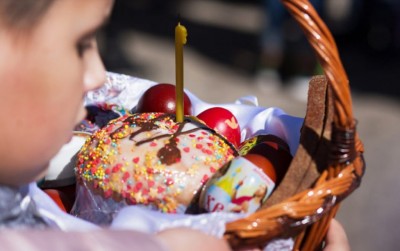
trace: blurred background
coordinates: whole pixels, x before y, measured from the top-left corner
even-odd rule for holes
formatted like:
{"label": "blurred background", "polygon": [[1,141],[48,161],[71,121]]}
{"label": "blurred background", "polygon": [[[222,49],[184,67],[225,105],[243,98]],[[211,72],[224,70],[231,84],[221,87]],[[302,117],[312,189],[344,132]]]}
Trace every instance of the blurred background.
{"label": "blurred background", "polygon": [[[304,116],[308,81],[312,75],[321,74],[321,69],[302,32],[278,0],[188,0],[184,1],[144,0],[118,0],[110,21],[99,37],[101,51],[107,70],[161,82],[175,83],[174,29],[179,19],[188,31],[188,43],[184,46],[185,87],[203,100],[210,103],[222,103],[233,102],[239,97],[249,95],[257,96],[261,106],[277,106],[294,116]],[[398,179],[400,175],[400,135],[399,131],[400,115],[400,0],[313,0],[313,4],[335,37],[344,66],[348,74],[352,91],[355,117],[358,121],[358,132],[365,145],[367,169],[360,188],[343,203],[338,217],[345,227],[353,250],[398,250],[397,236],[400,231],[400,183]]]}

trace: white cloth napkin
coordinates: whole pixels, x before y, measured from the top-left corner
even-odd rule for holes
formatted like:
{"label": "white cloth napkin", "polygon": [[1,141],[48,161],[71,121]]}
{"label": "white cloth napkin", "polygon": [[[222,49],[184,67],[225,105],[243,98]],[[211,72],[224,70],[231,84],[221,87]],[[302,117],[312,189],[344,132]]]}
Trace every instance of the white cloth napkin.
{"label": "white cloth napkin", "polygon": [[[297,149],[300,136],[300,129],[303,122],[303,118],[291,116],[285,113],[282,109],[274,107],[269,108],[258,106],[257,98],[253,96],[238,97],[235,103],[214,104],[208,103],[201,100],[188,90],[185,90],[191,100],[194,116],[208,108],[217,106],[229,109],[237,118],[241,129],[241,137],[242,141],[258,134],[273,134],[283,139],[289,144],[291,152],[294,156]],[[165,214],[144,209],[139,206],[130,206],[121,210],[111,224],[111,228],[118,229],[130,229],[150,233],[154,233],[170,227],[184,226],[194,228],[219,237],[223,235],[226,223],[244,216],[243,215],[228,213],[217,213],[198,215],[179,215]],[[130,110],[136,106],[141,95],[150,87],[156,84],[155,82],[130,76],[108,72],[108,82],[101,88],[88,93],[85,99],[85,104],[107,103],[119,105]],[[34,184],[30,184],[30,190],[31,196],[36,202],[41,214],[57,223],[62,230],[79,230],[84,231],[98,228],[98,226],[62,212],[53,201]],[[265,250],[290,250],[293,244],[291,239],[273,241]],[[61,161],[53,161],[50,167],[52,176],[46,179],[54,179],[58,177],[55,173],[70,173],[63,170],[67,166]],[[57,156],[58,160],[64,159]]]}

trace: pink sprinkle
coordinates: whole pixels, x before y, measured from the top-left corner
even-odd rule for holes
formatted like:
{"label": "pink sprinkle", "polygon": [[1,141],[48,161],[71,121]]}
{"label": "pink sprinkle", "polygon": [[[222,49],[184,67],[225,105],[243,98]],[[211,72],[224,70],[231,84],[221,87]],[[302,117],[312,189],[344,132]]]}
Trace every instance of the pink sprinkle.
{"label": "pink sprinkle", "polygon": [[112,172],[115,173],[119,171],[123,165],[120,163],[116,164],[112,169]]}
{"label": "pink sprinkle", "polygon": [[212,153],[214,152],[209,149],[208,148],[205,152],[206,154],[210,155],[214,154]]}
{"label": "pink sprinkle", "polygon": [[155,182],[151,180],[148,181],[148,186],[151,187],[153,187],[155,183]]}
{"label": "pink sprinkle", "polygon": [[123,192],[121,194],[123,198],[127,198],[129,195],[130,194],[125,191],[121,191]]}
{"label": "pink sprinkle", "polygon": [[129,172],[125,172],[122,178],[123,181],[125,182],[130,176]]}
{"label": "pink sprinkle", "polygon": [[196,144],[196,148],[198,149],[202,149],[203,145],[201,144]]}
{"label": "pink sprinkle", "polygon": [[142,182],[137,182],[139,183],[136,183],[134,190],[134,192],[137,192],[141,190],[143,186]]}
{"label": "pink sprinkle", "polygon": [[111,125],[107,127],[106,130],[107,133],[111,133],[112,132],[114,127]]}
{"label": "pink sprinkle", "polygon": [[188,147],[184,147],[183,149],[186,153],[190,152],[190,148]]}
{"label": "pink sprinkle", "polygon": [[171,178],[167,178],[166,183],[167,186],[172,186],[170,185],[174,184],[174,180]]}
{"label": "pink sprinkle", "polygon": [[160,193],[161,193],[165,191],[166,190],[162,187],[160,185],[157,189],[159,194]]}
{"label": "pink sprinkle", "polygon": [[113,192],[112,191],[111,189],[108,190],[104,192],[104,197],[106,198],[110,198],[111,197]]}
{"label": "pink sprinkle", "polygon": [[201,182],[203,184],[207,182],[209,178],[209,176],[205,174],[202,179]]}
{"label": "pink sprinkle", "polygon": [[151,141],[150,146],[153,147],[157,146],[157,143],[156,142],[152,142]]}
{"label": "pink sprinkle", "polygon": [[139,162],[140,158],[138,157],[136,157],[131,160],[136,164]]}
{"label": "pink sprinkle", "polygon": [[216,171],[217,170],[213,167],[210,167],[210,171],[211,173],[215,173]]}
{"label": "pink sprinkle", "polygon": [[188,136],[193,138],[194,137],[196,136],[193,134],[189,134]]}
{"label": "pink sprinkle", "polygon": [[98,165],[100,163],[100,159],[99,158],[97,159],[92,161],[93,165]]}
{"label": "pink sprinkle", "polygon": [[91,170],[92,175],[93,174],[96,173],[97,169],[96,167],[92,167]]}

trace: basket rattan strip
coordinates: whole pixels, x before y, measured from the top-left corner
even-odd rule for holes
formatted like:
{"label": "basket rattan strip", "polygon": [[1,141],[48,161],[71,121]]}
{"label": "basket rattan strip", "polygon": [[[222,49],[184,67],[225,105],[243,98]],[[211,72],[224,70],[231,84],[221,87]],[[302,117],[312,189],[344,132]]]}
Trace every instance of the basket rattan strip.
{"label": "basket rattan strip", "polygon": [[[362,155],[363,147],[355,130],[355,122],[353,117],[351,97],[348,78],[340,59],[336,45],[332,35],[315,10],[307,0],[282,0],[282,2],[302,28],[310,44],[315,51],[326,76],[329,87],[332,91],[332,102],[327,101],[326,105],[333,105],[332,139],[330,143],[329,162],[313,187],[300,192],[283,201],[271,206],[262,209],[245,218],[226,224],[225,238],[230,242],[232,247],[260,247],[272,239],[279,237],[298,236],[293,250],[314,250],[321,245],[330,221],[335,214],[339,207],[339,202],[359,186],[365,165]],[[305,232],[305,227],[312,225],[311,229]]]}
{"label": "basket rattan strip", "polygon": [[310,44],[314,49],[321,64],[330,85],[333,90],[335,98],[335,106],[336,116],[335,121],[337,126],[345,128],[353,127],[354,123],[352,111],[351,98],[348,78],[340,59],[335,42],[329,30],[308,0],[282,0],[282,2],[302,28]]}

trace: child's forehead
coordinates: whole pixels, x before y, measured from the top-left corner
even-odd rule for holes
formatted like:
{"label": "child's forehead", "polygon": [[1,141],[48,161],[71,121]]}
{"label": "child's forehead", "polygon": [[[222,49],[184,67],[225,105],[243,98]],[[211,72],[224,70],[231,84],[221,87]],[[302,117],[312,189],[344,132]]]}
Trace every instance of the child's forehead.
{"label": "child's forehead", "polygon": [[57,0],[48,11],[48,16],[58,17],[64,15],[71,17],[71,19],[78,17],[82,18],[78,21],[82,22],[91,19],[95,19],[100,22],[107,18],[110,14],[113,4],[113,0],[89,0],[81,1],[61,0]]}
{"label": "child's forehead", "polygon": [[55,0],[48,10],[41,16],[39,21],[24,32],[20,32],[19,30],[9,30],[11,31],[10,35],[15,37],[32,44],[40,41],[44,39],[50,39],[54,40],[54,46],[57,47],[69,41],[76,40],[82,37],[88,33],[93,33],[101,27],[109,17],[113,1],[111,0],[87,0],[83,1],[67,0]]}
{"label": "child's forehead", "polygon": [[9,28],[16,29],[21,29],[25,30],[33,27],[49,9],[55,0],[34,0],[36,1],[28,0],[17,0],[19,1],[11,0],[0,0],[0,20],[4,26]]}
{"label": "child's forehead", "polygon": [[[110,15],[114,1],[112,0],[87,0],[83,1],[67,0],[39,0],[33,1],[21,0],[0,0],[0,33],[6,32],[6,35],[17,39],[17,41],[31,41],[29,38],[39,30],[37,35],[41,36],[46,35],[42,32],[55,34],[58,32],[64,36],[61,37],[70,37],[75,34],[84,32],[89,29],[94,30],[103,25]],[[23,7],[25,2],[31,3],[27,7]],[[12,1],[13,4],[6,5]]]}

